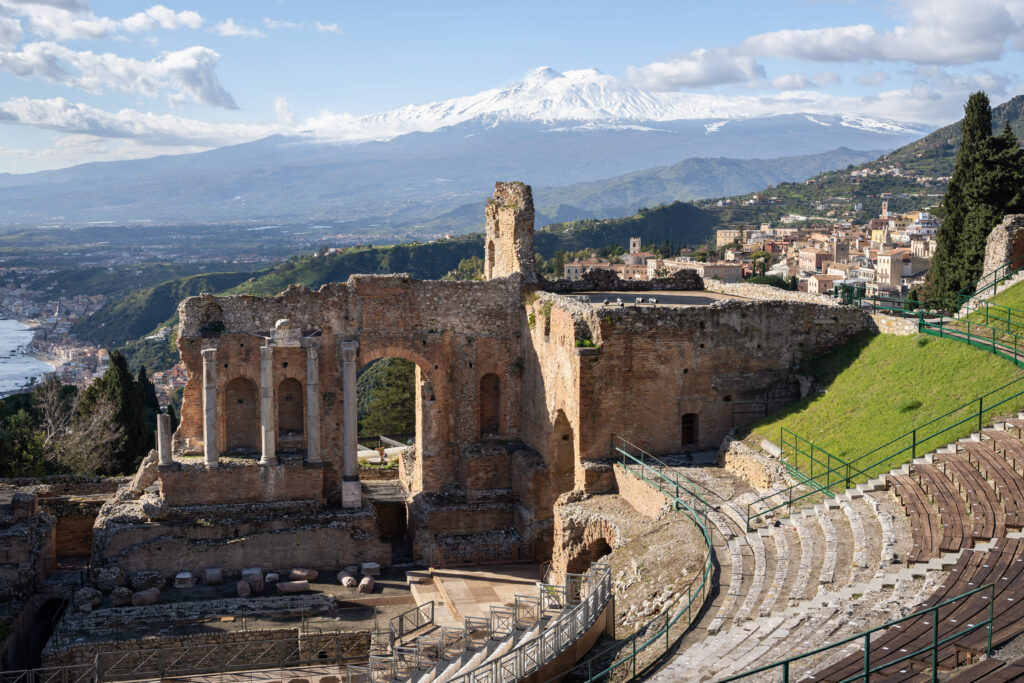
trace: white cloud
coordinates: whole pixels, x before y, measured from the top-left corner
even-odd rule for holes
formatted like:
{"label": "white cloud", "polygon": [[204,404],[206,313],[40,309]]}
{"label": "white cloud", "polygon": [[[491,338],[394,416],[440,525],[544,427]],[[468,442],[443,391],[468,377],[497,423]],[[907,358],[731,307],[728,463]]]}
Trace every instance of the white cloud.
{"label": "white cloud", "polygon": [[116,112],[108,112],[85,104],[72,102],[64,98],[38,99],[22,97],[0,102],[0,122],[17,123],[70,134],[90,136],[96,138],[120,138],[133,140],[143,144],[161,146],[194,145],[212,147],[258,139],[279,131],[278,126],[239,124],[217,124],[171,115],[160,115],[126,108]]}
{"label": "white cloud", "polygon": [[294,123],[294,116],[286,97],[280,96],[273,99],[273,105],[278,121],[284,124],[290,124]]}
{"label": "white cloud", "polygon": [[689,53],[670,60],[653,63],[642,67],[630,67],[626,69],[626,78],[639,87],[651,90],[674,90],[683,87],[706,87],[720,84],[741,82],[765,77],[765,69],[751,57],[734,55],[730,51],[721,49],[697,49]]}
{"label": "white cloud", "polygon": [[12,49],[17,45],[23,34],[19,20],[15,18],[0,16],[0,49],[7,50]]}
{"label": "white cloud", "polygon": [[275,20],[270,18],[264,17],[262,21],[266,28],[273,30],[282,28],[295,29],[301,28],[304,26],[304,22],[294,22]]}
{"label": "white cloud", "polygon": [[97,54],[90,51],[75,51],[53,42],[34,42],[26,45],[19,51],[0,52],[0,69],[21,77],[36,77],[94,93],[101,93],[112,90],[138,93],[147,97],[155,97],[165,91],[170,91],[180,99],[189,99],[215,106],[237,109],[234,99],[219,83],[215,70],[219,55],[208,48],[196,46],[173,52],[166,52],[156,59],[144,61],[121,57],[112,53]]}
{"label": "white cloud", "polygon": [[786,74],[775,77],[770,80],[771,87],[780,90],[797,90],[806,89],[812,86],[811,81],[804,76],[799,74]]}
{"label": "white cloud", "polygon": [[227,19],[217,23],[214,27],[214,31],[222,36],[231,37],[239,36],[242,37],[265,37],[265,35],[255,27],[246,27],[235,23],[231,16]]}
{"label": "white cloud", "polygon": [[315,25],[316,30],[321,33],[327,33],[339,35],[343,35],[337,23],[326,24],[316,20]]}
{"label": "white cloud", "polygon": [[965,64],[1000,59],[1008,42],[1020,46],[1024,44],[1020,34],[1024,27],[1024,2],[1017,0],[901,0],[900,4],[908,18],[907,22],[888,31],[880,31],[870,24],[862,24],[801,30],[782,30],[751,36],[742,43],[741,52],[745,54],[824,62],[889,61],[907,61],[919,64]]}
{"label": "white cloud", "polygon": [[150,31],[160,28],[171,30],[182,28],[199,29],[203,23],[203,19],[197,12],[191,11],[176,12],[162,5],[156,5],[144,11],[139,12],[121,21],[121,25],[127,30],[133,32]]}
{"label": "white cloud", "polygon": [[41,2],[25,2],[21,0],[0,0],[0,15],[24,18],[29,31],[39,36],[60,40],[103,39],[124,31],[135,33],[161,28],[171,30],[181,28],[198,28],[202,23],[202,18],[197,12],[189,11],[176,12],[162,5],[156,5],[121,20],[95,15],[87,3],[83,2],[56,0]]}

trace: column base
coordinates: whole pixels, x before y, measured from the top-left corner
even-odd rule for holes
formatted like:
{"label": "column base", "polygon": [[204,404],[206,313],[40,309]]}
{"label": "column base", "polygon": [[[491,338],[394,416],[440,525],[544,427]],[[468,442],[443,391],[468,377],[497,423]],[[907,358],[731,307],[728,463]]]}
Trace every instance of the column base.
{"label": "column base", "polygon": [[262,457],[258,463],[261,466],[275,466],[279,464],[279,462],[276,457],[271,460],[265,460]]}
{"label": "column base", "polygon": [[341,482],[342,508],[359,508],[362,506],[361,497],[361,483],[357,480]]}

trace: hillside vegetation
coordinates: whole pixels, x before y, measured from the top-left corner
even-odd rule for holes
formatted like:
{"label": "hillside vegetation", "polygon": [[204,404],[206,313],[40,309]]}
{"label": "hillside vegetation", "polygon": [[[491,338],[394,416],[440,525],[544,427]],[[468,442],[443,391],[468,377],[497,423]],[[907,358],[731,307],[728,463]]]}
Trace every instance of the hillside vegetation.
{"label": "hillside vegetation", "polygon": [[[1001,358],[958,341],[922,336],[875,335],[856,338],[833,353],[815,360],[803,369],[820,383],[825,393],[812,395],[752,426],[751,435],[756,442],[766,438],[778,444],[783,426],[845,461],[860,457],[919,426],[929,422],[974,399],[973,406],[918,431],[918,456],[977,430],[977,420],[960,425],[922,444],[926,437],[967,417],[976,407],[976,398],[1023,376],[1024,370]],[[911,436],[860,461],[862,468],[912,443]],[[1005,415],[1024,407],[1024,396],[1020,396],[994,412]],[[985,401],[990,405],[1024,389],[1024,381]],[[885,471],[912,458],[909,451],[880,468]],[[993,414],[986,411],[985,421],[990,423]]]}
{"label": "hillside vegetation", "polygon": [[234,286],[252,276],[250,272],[195,275],[168,281],[158,285],[133,291],[121,298],[107,304],[94,314],[74,326],[71,332],[81,339],[102,346],[116,346],[150,333],[174,316],[178,304],[182,299],[205,292],[216,292]]}

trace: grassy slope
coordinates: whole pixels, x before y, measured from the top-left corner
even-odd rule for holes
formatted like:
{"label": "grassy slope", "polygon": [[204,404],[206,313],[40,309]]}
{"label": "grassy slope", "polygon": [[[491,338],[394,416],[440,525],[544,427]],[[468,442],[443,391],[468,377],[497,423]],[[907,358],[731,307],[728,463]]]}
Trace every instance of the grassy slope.
{"label": "grassy slope", "polygon": [[990,301],[995,304],[1017,309],[1024,310],[1024,282],[1016,284],[1004,291],[991,298]]}
{"label": "grassy slope", "polygon": [[[959,342],[931,337],[878,335],[852,341],[834,353],[816,360],[806,369],[826,387],[826,394],[807,398],[755,425],[751,434],[758,440],[765,438],[777,443],[780,439],[780,428],[785,427],[846,461],[864,454],[915,428],[1024,374],[1010,362]],[[948,431],[925,444],[930,451],[976,429],[977,422]],[[968,409],[953,419],[939,420],[936,427],[920,432],[919,439],[954,423],[968,414]],[[1024,405],[1024,395],[1008,403],[998,414],[1005,414]],[[898,447],[885,448],[873,461],[912,443],[908,436]],[[1010,391],[1001,392],[1000,399],[1024,389],[1024,381]],[[905,462],[911,458],[908,453],[898,461]]]}

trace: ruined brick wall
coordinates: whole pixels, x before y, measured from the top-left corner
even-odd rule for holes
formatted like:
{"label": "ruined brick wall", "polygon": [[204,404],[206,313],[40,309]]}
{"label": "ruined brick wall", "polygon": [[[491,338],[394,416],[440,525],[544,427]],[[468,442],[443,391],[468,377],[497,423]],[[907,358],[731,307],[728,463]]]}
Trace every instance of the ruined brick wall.
{"label": "ruined brick wall", "polygon": [[542,287],[545,291],[557,293],[567,293],[583,291],[642,291],[675,290],[691,291],[705,289],[704,282],[694,269],[682,269],[666,277],[643,280],[622,280],[615,271],[594,268],[586,271],[578,280],[562,279],[542,282]]}
{"label": "ruined brick wall", "polygon": [[518,274],[522,276],[524,283],[537,283],[533,246],[534,211],[531,188],[520,182],[498,182],[495,186],[494,196],[489,200],[485,209],[485,235],[484,275],[487,280]]}
{"label": "ruined brick wall", "polygon": [[158,481],[162,497],[171,505],[206,505],[279,501],[308,499],[317,500],[322,499],[323,479],[323,470],[318,468],[305,468],[301,462],[288,462],[276,467],[261,467],[254,463],[234,463],[223,460],[220,467],[208,470],[200,462],[186,464],[176,470],[161,472]]}
{"label": "ruined brick wall", "polygon": [[[179,347],[189,380],[184,390],[181,423],[175,435],[176,451],[198,453],[202,450],[202,348],[217,348],[217,383],[219,388],[235,377],[246,377],[259,387],[260,363],[258,350],[279,319],[289,319],[319,346],[319,387],[321,394],[321,449],[324,462],[324,489],[329,492],[339,486],[343,446],[341,430],[343,410],[339,341],[353,339],[359,340],[359,365],[391,355],[415,362],[423,386],[415,467],[405,482],[411,491],[436,490],[452,480],[457,452],[480,437],[479,396],[482,378],[490,372],[497,376],[500,388],[498,425],[500,438],[517,438],[520,430],[520,351],[521,281],[518,276],[483,282],[424,282],[400,276],[353,276],[348,282],[325,285],[317,293],[293,287],[278,297],[193,297],[181,303]],[[276,388],[287,378],[295,379],[305,390],[305,358],[303,348],[275,348],[273,382]],[[225,422],[222,408],[219,435],[223,449],[234,426]]]}
{"label": "ruined brick wall", "polygon": [[652,486],[638,478],[619,464],[615,464],[613,468],[618,494],[640,514],[652,519],[657,518],[664,507],[670,502],[664,495]]}

